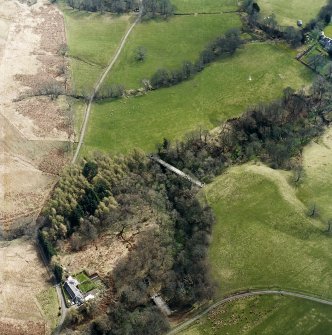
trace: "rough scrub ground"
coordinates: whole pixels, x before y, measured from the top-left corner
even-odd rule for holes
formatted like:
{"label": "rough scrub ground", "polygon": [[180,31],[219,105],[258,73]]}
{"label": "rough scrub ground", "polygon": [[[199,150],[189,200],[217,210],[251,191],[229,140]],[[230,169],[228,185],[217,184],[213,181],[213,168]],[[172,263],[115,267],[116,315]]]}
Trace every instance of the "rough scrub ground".
{"label": "rough scrub ground", "polygon": [[21,335],[31,334],[36,335],[50,333],[51,327],[57,319],[57,308],[50,314],[40,302],[38,298],[45,290],[52,289],[51,285],[48,281],[48,275],[46,269],[43,265],[36,252],[34,245],[28,239],[17,239],[10,242],[4,241],[0,242],[0,334]]}
{"label": "rough scrub ground", "polygon": [[22,1],[0,0],[0,150],[0,330],[0,334],[48,334],[56,322],[58,310],[53,316],[38,299],[44,291],[53,289],[48,281],[49,277],[37,254],[35,246],[29,240],[19,239],[9,242],[1,241],[3,237],[15,236],[19,232],[34,228],[34,220],[67,158],[72,131],[68,105],[64,99],[51,99],[46,96],[33,96],[44,87],[56,86],[66,90],[66,60],[58,51],[66,41],[62,16],[55,6],[51,5],[45,0],[38,0],[36,4],[30,6]]}
{"label": "rough scrub ground", "polygon": [[1,75],[0,90],[0,235],[6,235],[31,223],[56,179],[58,173],[66,159],[66,142],[71,139],[71,126],[69,106],[59,99],[52,100],[47,96],[26,97],[38,93],[45,87],[56,86],[64,90],[66,89],[66,61],[59,51],[66,41],[62,14],[45,0],[40,0],[33,6],[14,1],[0,0],[0,70]]}

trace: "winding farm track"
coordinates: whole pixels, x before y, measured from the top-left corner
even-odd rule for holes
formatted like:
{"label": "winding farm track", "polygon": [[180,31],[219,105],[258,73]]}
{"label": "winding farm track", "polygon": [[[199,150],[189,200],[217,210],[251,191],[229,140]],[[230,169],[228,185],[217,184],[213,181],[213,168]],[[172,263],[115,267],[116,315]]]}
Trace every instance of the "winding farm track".
{"label": "winding farm track", "polygon": [[243,298],[262,295],[277,295],[295,297],[297,298],[315,302],[326,305],[332,306],[332,300],[328,300],[305,294],[283,290],[258,290],[249,292],[236,294],[218,301],[212,305],[208,307],[198,315],[182,323],[166,334],[169,335],[174,335],[184,330],[190,326],[195,322],[201,318],[206,315],[212,310],[228,302],[234,301]]}
{"label": "winding farm track", "polygon": [[95,85],[93,92],[90,98],[86,107],[85,112],[83,123],[77,147],[73,156],[72,163],[73,165],[77,160],[78,156],[83,143],[91,111],[92,104],[99,89],[102,84],[114,65],[122,51],[124,47],[126,42],[132,31],[141,18],[143,9],[142,8],[142,2],[140,5],[140,10],[138,16],[134,22],[123,37],[117,50],[115,54],[112,58],[109,64]]}

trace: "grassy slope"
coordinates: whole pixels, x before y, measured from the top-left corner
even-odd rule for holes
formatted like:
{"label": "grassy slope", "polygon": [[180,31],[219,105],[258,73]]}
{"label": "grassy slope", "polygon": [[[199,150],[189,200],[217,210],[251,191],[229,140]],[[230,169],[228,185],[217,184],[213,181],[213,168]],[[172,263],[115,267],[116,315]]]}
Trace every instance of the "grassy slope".
{"label": "grassy slope", "polygon": [[213,240],[210,250],[209,257],[214,277],[220,285],[219,295],[224,295],[231,292],[243,289],[259,287],[279,287],[306,291],[332,298],[332,245],[331,237],[324,234],[322,225],[317,221],[310,220],[305,213],[305,206],[295,197],[295,192],[288,184],[284,173],[264,167],[251,166],[234,167],[227,173],[218,178],[206,188],[206,194],[209,202],[216,214],[217,222],[213,232]]}
{"label": "grassy slope", "polygon": [[294,298],[275,296],[262,296],[244,299],[234,302],[228,303],[212,311],[209,315],[187,330],[181,333],[183,335],[222,335],[226,334],[231,335],[252,335],[256,334],[265,335],[315,335],[328,334],[332,326],[332,307],[319,304]]}
{"label": "grassy slope", "polygon": [[305,148],[303,155],[304,176],[298,190],[298,196],[308,207],[316,204],[321,219],[325,223],[332,218],[332,208],[331,204],[332,192],[332,129],[331,127],[319,141],[314,141]]}
{"label": "grassy slope", "polygon": [[237,10],[237,0],[217,0],[219,1],[213,0],[172,0],[172,4],[176,7],[176,13],[193,13],[206,12],[204,13],[223,11]]}
{"label": "grassy slope", "polygon": [[61,9],[64,14],[66,26],[69,50],[69,55],[71,57],[71,68],[74,81],[73,85],[80,92],[85,91],[90,92],[93,86],[99,77],[103,69],[108,63],[119,44],[119,43],[130,23],[129,16],[122,16],[118,17],[107,14],[102,15],[97,13],[89,13],[82,11],[72,10],[61,3]]}
{"label": "grassy slope", "polygon": [[[95,149],[105,150],[117,153],[125,153],[137,146],[147,151],[155,149],[155,144],[161,141],[163,137],[178,139],[191,130],[195,129],[200,125],[210,129],[218,125],[220,121],[241,114],[248,105],[255,104],[261,101],[268,101],[277,97],[281,94],[283,88],[290,86],[298,88],[309,83],[312,78],[311,72],[294,60],[292,53],[286,48],[269,44],[251,44],[236,53],[236,55],[211,65],[193,79],[173,87],[152,92],[146,96],[96,104],[93,109],[85,142],[85,150]],[[248,81],[250,76],[253,81]]]}
{"label": "grassy slope", "polygon": [[321,7],[325,5],[327,1],[325,0],[306,1],[300,0],[260,0],[258,2],[260,6],[262,15],[265,16],[275,13],[278,23],[282,25],[291,25],[295,26],[298,19],[303,20],[304,24],[308,23],[312,19],[316,17]]}
{"label": "grassy slope", "polygon": [[[142,86],[141,80],[148,78],[159,68],[176,68],[182,65],[184,60],[189,60],[193,61],[197,59],[199,54],[208,42],[221,35],[230,28],[240,27],[240,21],[238,15],[234,14],[226,14],[222,15],[176,16],[167,21],[150,21],[139,24],[135,29],[129,39],[117,64],[105,83],[106,86],[113,83],[121,83],[127,88],[137,88]],[[134,60],[135,50],[142,45],[146,51],[146,59],[142,62],[138,62]]]}

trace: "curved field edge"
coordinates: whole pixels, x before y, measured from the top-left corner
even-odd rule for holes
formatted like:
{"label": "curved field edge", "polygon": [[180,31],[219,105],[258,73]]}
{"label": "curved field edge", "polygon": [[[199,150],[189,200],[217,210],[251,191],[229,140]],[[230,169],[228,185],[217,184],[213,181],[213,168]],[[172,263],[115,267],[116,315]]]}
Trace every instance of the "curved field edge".
{"label": "curved field edge", "polygon": [[285,184],[279,181],[290,176],[285,172],[276,171],[261,165],[257,166],[250,164],[244,166],[231,168],[228,172],[218,178],[206,188],[204,193],[209,204],[213,209],[217,218],[217,222],[213,229],[212,243],[210,248],[209,257],[213,277],[219,287],[218,296],[224,296],[235,291],[265,287],[276,287],[284,289],[307,292],[331,299],[332,252],[331,237],[325,233],[325,227],[319,220],[313,220],[308,217],[304,206],[286,190],[287,198],[284,191]]}
{"label": "curved field edge", "polygon": [[276,334],[309,335],[318,335],[328,333],[332,325],[331,306],[322,305],[316,302],[306,301],[297,298],[281,296],[272,296],[256,296],[229,302],[214,309],[205,317],[201,319],[194,325],[179,334],[186,335],[219,335],[223,334],[234,335],[242,334],[249,335],[257,334],[268,335]]}
{"label": "curved field edge", "polygon": [[227,119],[238,116],[250,105],[273,100],[280,96],[284,88],[291,86],[298,89],[309,84],[313,77],[312,73],[293,58],[293,52],[283,45],[265,44],[253,44],[247,45],[233,56],[210,65],[193,79],[172,87],[150,92],[144,96],[96,103],[93,108],[84,148],[85,153],[93,149],[107,151],[114,153],[127,153],[136,147],[149,151],[154,150],[156,145],[165,137],[171,140],[181,140],[186,133],[200,127],[212,129]]}

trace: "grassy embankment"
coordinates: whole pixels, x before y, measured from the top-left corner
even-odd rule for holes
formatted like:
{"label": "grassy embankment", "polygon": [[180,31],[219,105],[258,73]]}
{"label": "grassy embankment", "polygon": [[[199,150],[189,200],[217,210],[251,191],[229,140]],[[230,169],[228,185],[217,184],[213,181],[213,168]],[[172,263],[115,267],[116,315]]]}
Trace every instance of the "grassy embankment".
{"label": "grassy embankment", "polygon": [[226,58],[209,66],[192,80],[182,83],[173,87],[150,92],[145,96],[98,103],[94,106],[84,148],[85,152],[95,149],[120,153],[125,153],[137,147],[147,151],[154,150],[156,144],[166,137],[172,140],[181,139],[184,134],[201,126],[210,129],[216,127],[221,121],[241,114],[247,106],[279,97],[283,89],[288,86],[299,88],[309,83],[312,79],[312,73],[293,58],[294,53],[284,46],[267,44],[251,44],[239,51],[232,57]]}
{"label": "grassy embankment", "polygon": [[325,233],[325,226],[318,220],[311,219],[307,215],[307,209],[296,196],[296,191],[288,182],[290,175],[286,172],[273,170],[264,166],[247,165],[233,168],[218,178],[206,188],[205,193],[208,202],[213,208],[218,221],[213,230],[213,239],[209,255],[209,259],[212,269],[213,277],[220,285],[219,295],[223,296],[235,291],[252,288],[272,287],[303,291],[332,298],[332,250],[331,237]]}
{"label": "grassy embankment", "polygon": [[328,334],[332,326],[331,307],[300,299],[280,296],[262,296],[243,299],[228,303],[215,309],[207,316],[185,331],[180,334],[185,335],[253,335],[257,334],[264,335],[315,335]]}
{"label": "grassy embankment", "polygon": [[332,219],[332,208],[331,204],[332,192],[332,131],[330,128],[321,139],[314,141],[305,148],[303,155],[303,176],[300,182],[297,192],[298,197],[302,200],[309,209],[315,206],[317,210],[317,215],[327,227],[328,221]]}

